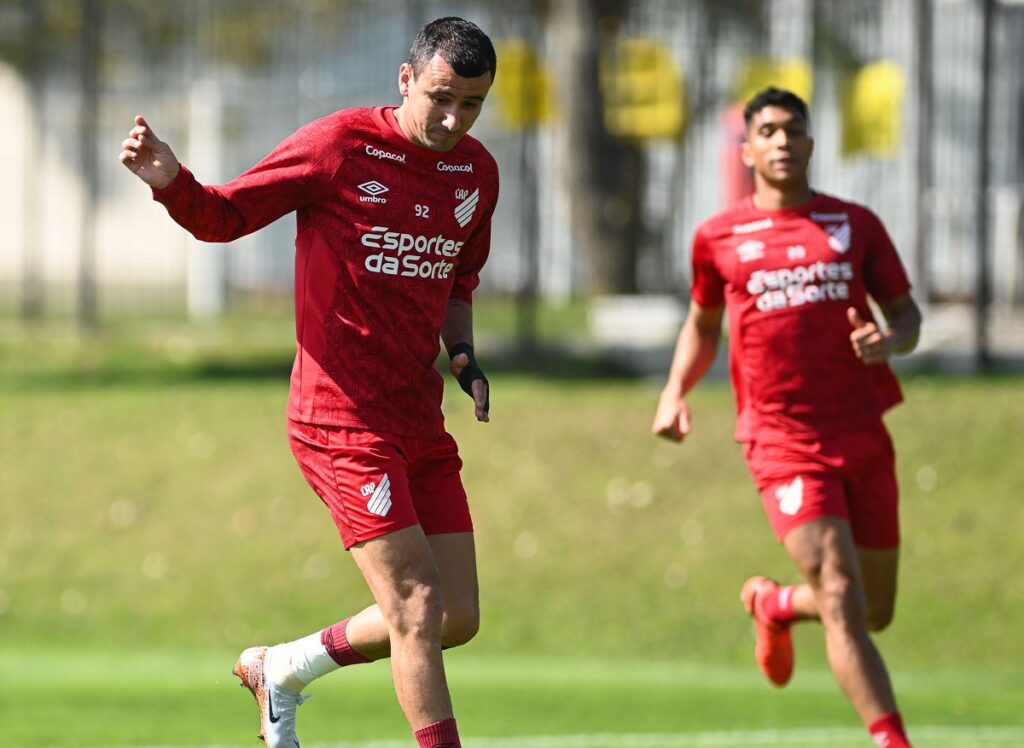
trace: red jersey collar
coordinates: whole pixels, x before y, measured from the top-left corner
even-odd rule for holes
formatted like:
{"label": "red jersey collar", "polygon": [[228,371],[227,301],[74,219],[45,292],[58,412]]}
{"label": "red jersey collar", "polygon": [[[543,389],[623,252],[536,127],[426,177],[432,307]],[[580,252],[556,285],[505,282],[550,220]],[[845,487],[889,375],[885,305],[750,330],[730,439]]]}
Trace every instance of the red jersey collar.
{"label": "red jersey collar", "polygon": [[827,198],[821,193],[813,190],[811,199],[801,205],[776,209],[762,209],[757,207],[754,202],[754,195],[750,194],[745,200],[746,206],[753,213],[766,216],[788,214],[806,215],[815,210],[822,209],[822,204]]}

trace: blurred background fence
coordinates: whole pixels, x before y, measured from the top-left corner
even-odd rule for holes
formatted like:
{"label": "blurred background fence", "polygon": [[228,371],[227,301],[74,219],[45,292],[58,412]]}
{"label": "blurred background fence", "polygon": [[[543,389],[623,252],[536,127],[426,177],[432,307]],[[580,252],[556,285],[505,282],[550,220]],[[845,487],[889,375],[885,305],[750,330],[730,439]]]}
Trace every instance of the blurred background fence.
{"label": "blurred background fence", "polygon": [[161,4],[140,0],[0,0],[0,315],[15,320],[75,315],[86,328],[123,314],[215,316],[241,299],[287,299],[291,291],[294,218],[224,247],[200,246],[172,223],[116,158],[133,116],[141,112],[205,183],[227,181],[308,120],[348,106],[397,103],[396,71],[416,30],[430,18],[453,13],[473,19],[493,37],[500,55],[496,85],[474,133],[492,150],[502,168],[502,196],[481,294],[516,296],[526,305],[611,294],[687,296],[689,237],[698,222],[747,190],[750,178],[738,162],[736,145],[743,135],[736,104],[769,82],[791,87],[810,100],[816,145],[812,179],[816,188],[869,204],[884,219],[912,274],[918,296],[926,304],[966,304],[979,356],[989,355],[991,326],[1024,308],[1024,43],[1024,2],[1005,0],[661,0],[542,2],[538,0],[187,0]]}

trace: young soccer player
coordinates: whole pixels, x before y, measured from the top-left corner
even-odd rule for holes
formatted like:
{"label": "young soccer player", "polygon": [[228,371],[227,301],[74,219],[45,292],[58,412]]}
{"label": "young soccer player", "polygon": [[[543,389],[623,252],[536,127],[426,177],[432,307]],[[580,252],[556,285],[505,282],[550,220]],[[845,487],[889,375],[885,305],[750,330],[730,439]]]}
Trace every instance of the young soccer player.
{"label": "young soccer player", "polygon": [[402,105],[342,110],[301,128],[245,173],[223,186],[202,186],[140,116],[124,142],[120,161],[151,187],[172,218],[203,241],[226,242],[248,234],[293,211],[297,213],[295,292],[297,344],[288,409],[290,444],[302,472],[328,509],[373,595],[376,604],[322,630],[289,643],[243,650],[233,670],[258,701],[263,742],[273,748],[299,746],[294,719],[306,685],[335,669],[390,656],[397,696],[420,748],[459,748],[460,743],[444,671],[441,648],[464,644],[476,634],[479,618],[474,538],[456,443],[445,431],[441,409],[443,379],[433,366],[442,340],[447,347],[453,373],[474,401],[477,420],[489,420],[489,385],[474,357],[471,300],[490,246],[491,219],[499,190],[495,159],[468,132],[478,116],[496,72],[496,56],[489,38],[471,22],[449,16],[426,24],[417,35],[397,77]]}
{"label": "young soccer player", "polygon": [[[755,171],[755,193],[697,227],[692,247],[692,300],[652,426],[653,433],[680,442],[691,432],[691,419],[685,396],[712,364],[726,313],[730,332],[730,368],[738,412],[736,432],[774,532],[807,581],[800,585],[783,587],[764,577],[754,576],[743,585],[741,599],[756,625],[756,659],[769,680],[780,686],[788,682],[794,668],[790,627],[801,620],[820,619],[833,674],[879,746],[898,748],[909,745],[885,665],[868,632],[884,629],[892,619],[895,601],[899,540],[894,452],[881,415],[902,399],[900,388],[887,362],[891,355],[914,349],[922,315],[909,293],[908,277],[880,220],[867,208],[811,190],[807,173],[813,147],[806,104],[791,92],[769,88],[749,100],[744,112],[748,138],[742,146],[743,161]],[[869,295],[878,305],[888,325],[877,325],[868,304]]]}

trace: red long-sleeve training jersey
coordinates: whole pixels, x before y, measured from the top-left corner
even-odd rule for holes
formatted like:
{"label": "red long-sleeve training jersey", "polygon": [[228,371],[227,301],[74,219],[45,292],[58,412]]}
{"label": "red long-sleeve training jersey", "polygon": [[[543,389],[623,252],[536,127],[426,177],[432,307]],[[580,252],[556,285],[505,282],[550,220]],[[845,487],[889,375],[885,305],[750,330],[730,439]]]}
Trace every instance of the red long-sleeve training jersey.
{"label": "red long-sleeve training jersey", "polygon": [[257,230],[292,211],[297,213],[295,288],[297,351],[292,373],[288,415],[293,420],[423,437],[443,434],[442,396],[443,380],[434,363],[439,352],[439,336],[450,298],[470,302],[490,246],[491,219],[498,195],[498,171],[494,159],[476,139],[465,135],[449,153],[434,152],[411,143],[400,131],[392,107],[345,109],[306,125],[281,143],[258,164],[223,186],[202,186],[185,167],[170,185],[153,193],[177,222],[202,241],[227,242]]}

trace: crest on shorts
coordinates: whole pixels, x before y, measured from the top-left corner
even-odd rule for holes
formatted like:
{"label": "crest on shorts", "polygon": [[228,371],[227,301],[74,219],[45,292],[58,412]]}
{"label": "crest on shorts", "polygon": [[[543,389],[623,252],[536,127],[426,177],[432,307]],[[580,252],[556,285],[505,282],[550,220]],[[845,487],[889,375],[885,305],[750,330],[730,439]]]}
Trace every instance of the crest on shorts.
{"label": "crest on shorts", "polygon": [[803,482],[801,477],[797,477],[792,482],[780,485],[775,491],[775,497],[779,503],[779,508],[782,513],[791,516],[796,515],[803,503]]}
{"label": "crest on shorts", "polygon": [[392,506],[389,476],[385,473],[378,483],[372,481],[362,485],[359,490],[364,497],[369,497],[366,504],[367,509],[372,513],[382,517],[386,516]]}

